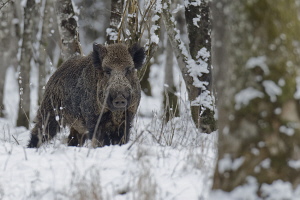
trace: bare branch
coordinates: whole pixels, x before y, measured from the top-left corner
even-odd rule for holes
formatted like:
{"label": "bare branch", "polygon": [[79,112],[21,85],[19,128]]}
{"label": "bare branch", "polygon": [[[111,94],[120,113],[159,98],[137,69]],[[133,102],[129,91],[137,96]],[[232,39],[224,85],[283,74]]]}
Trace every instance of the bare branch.
{"label": "bare branch", "polygon": [[7,4],[13,1],[11,0],[7,0],[7,1],[3,3],[2,2],[0,6],[0,10]]}

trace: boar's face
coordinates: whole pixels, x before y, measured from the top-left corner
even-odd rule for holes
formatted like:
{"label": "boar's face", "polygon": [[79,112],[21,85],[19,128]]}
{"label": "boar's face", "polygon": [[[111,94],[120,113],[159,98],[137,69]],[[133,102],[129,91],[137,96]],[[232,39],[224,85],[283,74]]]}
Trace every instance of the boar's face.
{"label": "boar's face", "polygon": [[98,97],[98,101],[102,106],[102,102],[106,102],[106,107],[112,111],[123,110],[127,109],[131,106],[139,103],[140,97],[140,85],[139,80],[137,76],[137,69],[141,68],[142,66],[145,55],[144,49],[136,45],[130,48],[123,44],[115,44],[107,46],[106,47],[98,44],[94,44],[93,49],[93,62],[94,66],[100,70],[100,74],[99,81],[97,85]]}

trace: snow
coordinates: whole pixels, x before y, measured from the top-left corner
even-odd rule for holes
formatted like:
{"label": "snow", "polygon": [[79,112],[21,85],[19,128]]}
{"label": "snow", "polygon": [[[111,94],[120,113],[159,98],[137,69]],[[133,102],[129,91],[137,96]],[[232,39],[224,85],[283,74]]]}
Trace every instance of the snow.
{"label": "snow", "polygon": [[300,169],[300,160],[290,160],[289,162],[288,160],[288,165],[292,168],[296,169]]}
{"label": "snow", "polygon": [[[89,147],[89,143],[83,147],[69,147],[64,143],[68,133],[68,129],[63,129],[51,143],[42,145],[39,149],[32,149],[26,148],[30,135],[30,131],[22,127],[15,127],[19,97],[19,92],[17,79],[18,75],[11,66],[6,73],[6,84],[5,93],[6,119],[0,118],[0,200],[19,199],[38,200],[59,199],[95,199],[95,195],[100,199],[115,199],[119,200],[126,199],[178,199],[207,199],[210,190],[216,157],[217,132],[208,135],[199,133],[190,119],[189,114],[185,111],[180,118],[175,118],[166,124],[161,121],[161,106],[162,94],[163,74],[159,65],[151,67],[150,80],[154,97],[150,98],[143,94],[138,114],[135,120],[130,142],[122,146],[109,146],[94,149]],[[37,102],[37,78],[31,78],[32,95]],[[37,72],[35,68],[31,71],[32,77],[36,77]],[[31,119],[36,111],[36,104],[31,111]],[[186,98],[184,92],[180,92],[182,100]]]}
{"label": "snow", "polygon": [[295,132],[296,131],[292,128],[291,128],[283,125],[279,127],[279,130],[280,132],[285,134],[289,136],[293,136]]}
{"label": "snow", "polygon": [[214,103],[215,101],[213,97],[210,93],[210,91],[206,90],[204,90],[196,99],[191,102],[191,106],[201,106],[205,108],[208,108],[210,110],[214,110]]}
{"label": "snow", "polygon": [[196,18],[193,18],[193,25],[199,28],[198,22],[200,22],[201,18],[200,14],[199,16],[198,14]]}
{"label": "snow", "polygon": [[227,171],[233,170],[234,171],[238,169],[243,163],[245,159],[244,157],[237,158],[233,160],[231,158],[229,154],[225,154],[223,158],[219,160],[218,167],[218,171],[222,174]]}
{"label": "snow", "polygon": [[179,12],[179,11],[184,9],[184,6],[180,4],[177,4],[176,8],[172,11],[172,14],[175,14]]}
{"label": "snow", "polygon": [[255,68],[256,67],[260,67],[263,71],[265,75],[269,75],[270,71],[267,64],[266,63],[267,59],[266,56],[260,56],[258,57],[253,57],[248,60],[246,64],[246,68],[251,69]]}
{"label": "snow", "polygon": [[155,34],[155,31],[159,29],[161,27],[157,25],[152,25],[150,31],[151,38],[150,36],[151,40],[151,42],[157,44],[159,43],[159,36]]}
{"label": "snow", "polygon": [[212,200],[236,200],[259,200],[261,199],[257,197],[256,192],[258,188],[258,185],[255,178],[253,177],[247,177],[247,183],[241,186],[236,187],[233,191],[229,192],[225,192],[223,191],[217,190],[211,193],[209,199]]}
{"label": "snow", "polygon": [[270,158],[267,158],[263,160],[260,164],[262,168],[269,169],[270,168],[271,160]]}
{"label": "snow", "polygon": [[277,100],[277,96],[281,95],[282,94],[282,90],[274,81],[270,80],[266,80],[262,82],[262,86],[263,85],[266,92],[269,95],[271,102],[275,102]]}
{"label": "snow", "polygon": [[187,7],[191,5],[194,6],[200,6],[201,4],[201,0],[196,0],[192,1],[188,0],[184,0],[184,4],[186,8]]}
{"label": "snow", "polygon": [[285,182],[281,180],[275,180],[271,185],[263,183],[261,188],[262,192],[262,196],[266,196],[265,200],[273,200],[290,199],[294,199],[299,198],[298,193],[297,197],[296,195],[293,191],[293,185],[292,187],[291,183]]}
{"label": "snow", "polygon": [[212,200],[222,199],[223,200],[263,200],[261,199],[268,200],[284,200],[282,199],[291,200],[295,200],[299,199],[300,193],[300,186],[298,186],[294,191],[291,183],[282,181],[283,180],[277,180],[270,184],[263,183],[261,187],[261,196],[263,197],[258,197],[256,193],[258,186],[256,179],[253,177],[247,177],[247,183],[242,186],[239,186],[232,191],[230,192],[226,192],[218,190],[215,191],[210,194],[209,199]]}
{"label": "snow", "polygon": [[240,109],[244,106],[247,106],[251,100],[258,98],[263,98],[264,96],[264,94],[258,90],[253,88],[254,87],[249,87],[247,88],[242,90],[235,95],[235,109]]}

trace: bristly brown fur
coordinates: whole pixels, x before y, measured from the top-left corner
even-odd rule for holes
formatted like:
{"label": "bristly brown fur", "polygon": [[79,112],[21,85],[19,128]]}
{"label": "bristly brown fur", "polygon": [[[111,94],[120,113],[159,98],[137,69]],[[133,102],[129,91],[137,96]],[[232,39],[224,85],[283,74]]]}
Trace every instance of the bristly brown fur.
{"label": "bristly brown fur", "polygon": [[[116,44],[105,46],[94,44],[92,52],[86,56],[79,56],[73,57],[63,63],[51,77],[46,86],[45,93],[36,117],[36,123],[31,132],[31,138],[27,147],[39,147],[42,143],[51,139],[55,136],[61,127],[66,125],[70,127],[70,132],[68,144],[74,146],[82,145],[86,138],[95,139],[97,146],[101,146],[113,144],[124,144],[128,142],[131,123],[134,117],[141,98],[141,89],[136,70],[142,67],[145,55],[144,49],[136,45],[130,48],[123,44]],[[120,108],[118,103],[122,103]]]}

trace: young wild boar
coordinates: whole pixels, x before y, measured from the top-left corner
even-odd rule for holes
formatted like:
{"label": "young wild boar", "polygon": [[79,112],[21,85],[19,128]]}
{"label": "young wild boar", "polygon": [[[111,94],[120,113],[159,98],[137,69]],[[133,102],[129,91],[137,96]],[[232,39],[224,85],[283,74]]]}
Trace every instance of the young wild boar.
{"label": "young wild boar", "polygon": [[70,127],[70,133],[68,137],[68,145],[73,146],[82,146],[86,138],[92,139],[94,146],[101,146],[113,144],[124,144],[128,142],[131,123],[136,113],[141,97],[141,90],[139,81],[136,70],[142,67],[145,56],[144,49],[135,44],[129,48],[123,44],[116,44],[105,46],[94,43],[93,50],[88,56],[79,56],[73,57],[63,63],[51,77],[46,86],[45,93],[36,117],[36,123],[31,132],[31,138],[27,147],[38,147],[44,142],[54,137],[61,127],[66,125]]}

